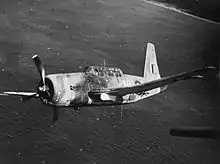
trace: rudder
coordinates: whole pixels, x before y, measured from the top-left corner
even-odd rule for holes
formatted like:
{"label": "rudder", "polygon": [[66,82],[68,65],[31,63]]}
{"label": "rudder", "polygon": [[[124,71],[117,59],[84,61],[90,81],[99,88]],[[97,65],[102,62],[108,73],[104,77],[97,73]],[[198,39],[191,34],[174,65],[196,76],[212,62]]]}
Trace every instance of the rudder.
{"label": "rudder", "polygon": [[151,81],[161,79],[161,76],[160,75],[158,66],[157,61],[155,49],[155,47],[152,43],[148,43],[147,45],[145,61],[144,72],[144,79],[147,81]]}

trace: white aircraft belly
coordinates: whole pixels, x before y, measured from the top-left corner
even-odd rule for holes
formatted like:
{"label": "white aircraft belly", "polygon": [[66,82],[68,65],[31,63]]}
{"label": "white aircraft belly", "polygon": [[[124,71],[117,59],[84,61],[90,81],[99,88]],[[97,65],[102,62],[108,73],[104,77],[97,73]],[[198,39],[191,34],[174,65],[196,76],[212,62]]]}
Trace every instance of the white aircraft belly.
{"label": "white aircraft belly", "polygon": [[135,94],[128,94],[124,96],[123,97],[123,103],[129,103],[138,101],[146,98],[157,94],[161,92],[161,89],[159,88],[155,88],[155,89],[147,91],[143,93]]}

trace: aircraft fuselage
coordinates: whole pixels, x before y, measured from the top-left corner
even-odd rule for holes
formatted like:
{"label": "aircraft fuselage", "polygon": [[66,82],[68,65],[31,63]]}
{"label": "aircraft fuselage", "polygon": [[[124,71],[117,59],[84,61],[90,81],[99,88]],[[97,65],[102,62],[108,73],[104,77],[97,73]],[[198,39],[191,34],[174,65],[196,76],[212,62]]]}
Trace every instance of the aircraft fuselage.
{"label": "aircraft fuselage", "polygon": [[156,94],[160,92],[160,88],[156,88],[152,90],[145,92],[136,94],[136,93],[124,95],[125,96],[114,96],[106,94],[93,95],[93,96],[89,95],[88,92],[93,89],[112,88],[124,87],[128,87],[140,84],[147,81],[142,77],[125,74],[124,73],[121,77],[97,76],[91,73],[80,72],[78,73],[52,74],[46,76],[46,80],[52,82],[52,86],[50,87],[53,91],[51,99],[41,97],[41,99],[44,103],[57,106],[69,106],[76,107],[85,106],[108,105],[117,105],[135,102],[145,98]]}

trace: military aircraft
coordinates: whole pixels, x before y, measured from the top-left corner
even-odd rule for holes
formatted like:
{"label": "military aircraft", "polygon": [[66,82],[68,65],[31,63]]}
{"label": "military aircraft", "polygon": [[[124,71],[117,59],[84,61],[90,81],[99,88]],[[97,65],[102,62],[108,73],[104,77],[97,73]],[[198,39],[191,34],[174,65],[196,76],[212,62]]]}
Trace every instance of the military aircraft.
{"label": "military aircraft", "polygon": [[161,78],[158,67],[155,49],[155,47],[152,43],[148,43],[147,45],[143,77],[136,76],[134,75],[124,74],[121,69],[117,68],[102,66],[89,66],[85,68],[83,72],[65,73],[52,74],[46,75],[44,66],[38,55],[34,55],[32,58],[39,72],[41,79],[35,92],[4,92],[0,95],[9,95],[20,96],[24,102],[25,101],[34,98],[40,98],[44,104],[54,106],[54,110],[53,123],[58,119],[58,107],[71,107],[77,110],[81,107],[86,106],[105,106],[110,105],[112,106],[133,103],[146,98],[157,94],[167,89],[167,85],[183,80],[198,78],[202,78],[204,73],[217,69],[214,67],[207,67],[166,77]]}

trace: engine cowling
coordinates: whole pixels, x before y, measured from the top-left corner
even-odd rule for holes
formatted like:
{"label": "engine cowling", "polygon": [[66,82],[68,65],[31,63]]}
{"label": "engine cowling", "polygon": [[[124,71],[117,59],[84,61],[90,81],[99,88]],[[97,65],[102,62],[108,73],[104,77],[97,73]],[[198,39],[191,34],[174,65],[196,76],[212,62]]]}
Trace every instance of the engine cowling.
{"label": "engine cowling", "polygon": [[49,92],[52,94],[49,96],[42,96],[43,101],[48,101],[48,103],[53,105],[60,106],[67,106],[71,105],[72,106],[76,104],[83,104],[88,103],[88,97],[84,90],[85,89],[83,76],[80,75],[82,74],[75,73],[71,73],[69,74],[51,74],[46,77],[46,85],[48,86]]}

